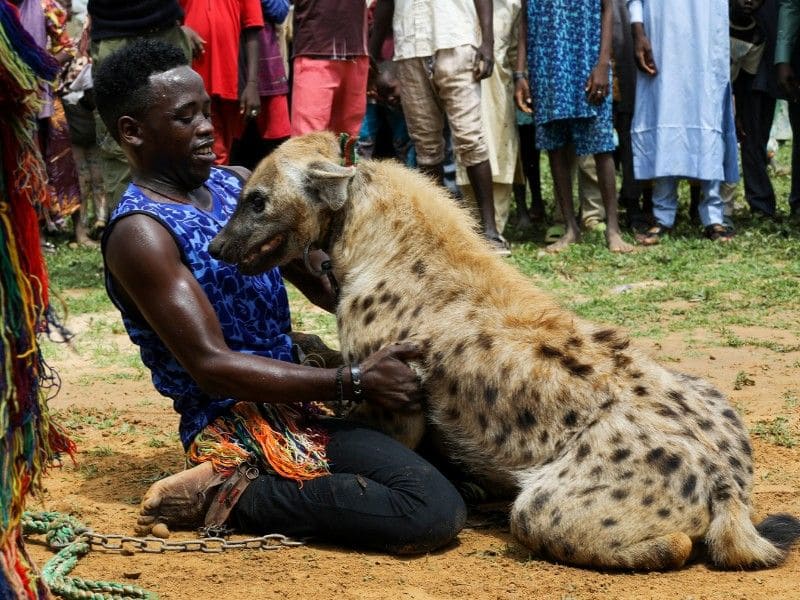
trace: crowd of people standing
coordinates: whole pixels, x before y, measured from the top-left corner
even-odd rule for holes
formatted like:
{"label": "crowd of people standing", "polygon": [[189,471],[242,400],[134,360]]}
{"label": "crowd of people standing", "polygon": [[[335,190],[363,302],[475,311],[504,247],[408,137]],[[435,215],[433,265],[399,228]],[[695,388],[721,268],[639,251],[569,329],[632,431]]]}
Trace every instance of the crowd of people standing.
{"label": "crowd of people standing", "polygon": [[[775,193],[768,172],[768,142],[777,99],[788,98],[791,125],[800,127],[796,101],[800,87],[794,71],[800,2],[789,0],[680,0],[668,3],[645,0],[454,0],[447,2],[396,0],[229,0],[212,3],[195,0],[135,0],[122,9],[111,0],[89,0],[86,8],[65,0],[15,0],[23,25],[64,67],[58,82],[43,92],[45,102],[39,117],[39,140],[49,173],[51,197],[40,218],[44,232],[72,229],[77,243],[93,245],[130,180],[128,163],[93,108],[91,73],[115,50],[141,37],[163,39],[182,49],[210,94],[216,163],[252,167],[286,138],[324,129],[350,135],[362,157],[393,157],[432,176],[474,209],[488,243],[501,255],[511,253],[503,234],[515,199],[517,225],[547,219],[541,192],[540,151],[548,152],[555,201],[548,250],[557,251],[580,239],[581,231],[606,221],[606,240],[611,251],[628,252],[634,248],[621,235],[629,227],[638,245],[654,245],[675,226],[679,180],[690,181],[693,213],[707,238],[725,243],[734,237],[733,209],[741,160],[745,200],[751,213],[770,219],[777,218]],[[800,220],[800,182],[793,178],[789,202],[791,220]],[[800,149],[792,151],[792,166],[800,167]],[[572,199],[576,175],[579,199]]]}

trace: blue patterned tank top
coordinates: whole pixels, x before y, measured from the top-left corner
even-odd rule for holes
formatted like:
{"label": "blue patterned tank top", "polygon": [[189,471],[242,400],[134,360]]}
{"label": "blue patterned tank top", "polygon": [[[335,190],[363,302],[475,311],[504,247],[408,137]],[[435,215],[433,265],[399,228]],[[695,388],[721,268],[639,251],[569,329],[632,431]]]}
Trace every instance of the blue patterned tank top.
{"label": "blue patterned tank top", "polygon": [[[130,184],[112,215],[107,232],[122,218],[134,214],[145,214],[156,220],[170,232],[180,250],[183,261],[201,285],[218,317],[226,342],[232,350],[291,362],[290,315],[285,285],[277,268],[258,276],[244,276],[233,266],[216,260],[209,255],[207,246],[228,220],[234,209],[242,184],[239,178],[228,170],[213,168],[205,185],[212,195],[213,207],[208,213],[190,205],[163,203],[150,199],[134,184]],[[137,313],[125,309],[115,292],[115,283],[106,269],[106,289],[112,301],[121,312],[124,325],[132,341],[139,346],[143,363],[150,369],[154,386],[163,395],[173,399],[175,409],[180,415],[180,435],[184,448],[188,448],[195,436],[212,421],[229,410],[236,401],[231,398],[211,397],[203,391],[179,363],[144,319]]]}

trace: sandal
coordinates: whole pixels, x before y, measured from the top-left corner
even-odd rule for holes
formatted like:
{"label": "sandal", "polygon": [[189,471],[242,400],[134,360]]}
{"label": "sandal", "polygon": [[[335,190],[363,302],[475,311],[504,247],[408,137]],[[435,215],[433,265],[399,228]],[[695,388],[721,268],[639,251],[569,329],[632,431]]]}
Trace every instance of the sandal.
{"label": "sandal", "polygon": [[730,228],[718,223],[705,227],[704,232],[705,237],[713,241],[723,242],[725,243],[731,241],[735,235],[735,231],[731,228]]}
{"label": "sandal", "polygon": [[645,231],[635,235],[635,239],[638,244],[645,246],[651,246],[658,245],[662,237],[670,233],[671,229],[660,224],[656,224]]}

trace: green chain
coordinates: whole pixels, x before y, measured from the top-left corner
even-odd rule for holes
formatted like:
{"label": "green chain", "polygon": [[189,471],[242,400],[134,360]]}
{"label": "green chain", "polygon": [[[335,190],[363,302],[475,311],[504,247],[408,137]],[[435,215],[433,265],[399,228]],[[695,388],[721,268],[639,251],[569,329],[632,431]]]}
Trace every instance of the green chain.
{"label": "green chain", "polygon": [[90,545],[84,538],[87,528],[71,516],[56,512],[49,511],[36,513],[25,512],[22,517],[23,534],[28,535],[45,534],[48,545],[59,552],[47,562],[42,570],[42,579],[53,594],[71,600],[125,600],[130,599],[157,600],[158,596],[139,587],[114,582],[90,581],[67,576],[75,567],[79,558],[88,553]]}

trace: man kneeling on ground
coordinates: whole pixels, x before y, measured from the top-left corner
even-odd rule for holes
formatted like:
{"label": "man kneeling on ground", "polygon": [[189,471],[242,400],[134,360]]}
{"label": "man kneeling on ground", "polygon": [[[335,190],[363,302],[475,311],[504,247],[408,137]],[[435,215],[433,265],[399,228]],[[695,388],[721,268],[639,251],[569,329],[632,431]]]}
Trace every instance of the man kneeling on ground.
{"label": "man kneeling on ground", "polygon": [[[94,79],[98,111],[131,163],[133,178],[107,226],[103,241],[107,289],[159,392],[171,398],[180,417],[180,436],[192,468],[155,483],[143,498],[136,532],[147,534],[157,525],[186,528],[223,524],[251,534],[277,533],[314,538],[393,553],[427,552],[450,542],[465,524],[465,505],[452,484],[421,457],[380,433],[316,413],[311,403],[349,399],[359,388],[365,400],[395,410],[418,403],[421,393],[414,373],[403,361],[420,356],[413,343],[398,343],[379,350],[355,367],[319,368],[299,364],[293,359],[289,309],[282,274],[319,305],[332,310],[336,303],[326,283],[297,265],[251,277],[209,256],[208,245],[232,214],[244,180],[238,170],[213,167],[213,130],[209,116],[210,101],[199,75],[190,69],[181,50],[163,42],[146,39],[123,48],[105,60]],[[224,507],[236,499],[230,513]]]}

